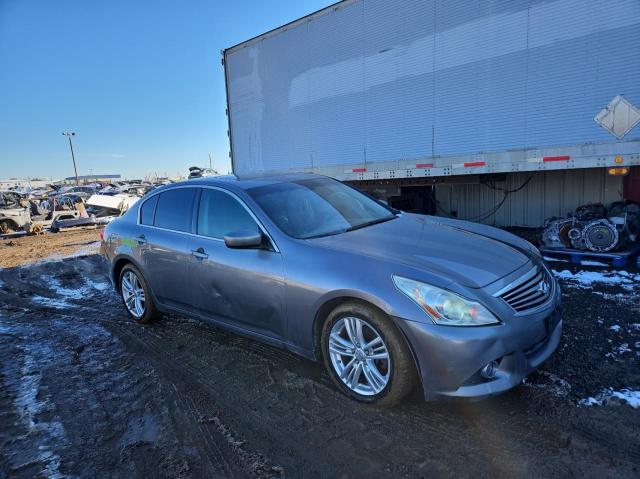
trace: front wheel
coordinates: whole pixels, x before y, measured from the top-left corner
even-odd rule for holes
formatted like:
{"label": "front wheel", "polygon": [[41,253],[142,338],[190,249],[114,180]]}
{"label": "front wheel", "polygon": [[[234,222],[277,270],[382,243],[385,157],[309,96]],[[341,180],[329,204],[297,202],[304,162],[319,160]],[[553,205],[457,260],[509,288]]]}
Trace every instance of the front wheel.
{"label": "front wheel", "polygon": [[403,336],[384,314],[361,303],[351,302],[339,306],[328,317],[323,329],[322,340],[324,362],[329,374],[340,389],[349,396],[361,402],[374,403],[380,406],[391,406],[396,404],[412,390],[416,381],[416,371],[413,359]]}
{"label": "front wheel", "polygon": [[140,323],[147,323],[158,317],[159,313],[156,308],[152,298],[150,290],[143,276],[137,268],[131,264],[127,264],[122,270],[120,274],[120,291],[123,302],[128,313],[134,320]]}

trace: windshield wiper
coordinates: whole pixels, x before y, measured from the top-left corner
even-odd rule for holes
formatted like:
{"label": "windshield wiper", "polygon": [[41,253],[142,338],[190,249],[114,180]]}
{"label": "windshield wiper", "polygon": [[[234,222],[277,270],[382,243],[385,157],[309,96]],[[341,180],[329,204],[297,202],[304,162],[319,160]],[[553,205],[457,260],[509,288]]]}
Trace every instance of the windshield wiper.
{"label": "windshield wiper", "polygon": [[376,224],[381,223],[397,218],[397,216],[395,215],[391,215],[381,218],[380,218],[352,226],[346,229],[345,232],[349,232]]}
{"label": "windshield wiper", "polygon": [[347,231],[346,229],[339,229],[341,230],[337,230],[329,232],[319,234],[300,238],[298,239],[304,239],[304,240],[321,238],[341,234]]}

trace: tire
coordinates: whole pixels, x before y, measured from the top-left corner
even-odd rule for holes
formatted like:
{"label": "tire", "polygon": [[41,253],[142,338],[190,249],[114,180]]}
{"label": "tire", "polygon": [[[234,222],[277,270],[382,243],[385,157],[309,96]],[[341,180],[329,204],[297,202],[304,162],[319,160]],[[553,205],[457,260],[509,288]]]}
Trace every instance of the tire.
{"label": "tire", "polygon": [[[120,272],[119,281],[119,289],[121,298],[124,306],[129,316],[137,322],[142,324],[146,324],[161,316],[154,303],[151,291],[141,272],[132,264],[126,264]],[[139,298],[129,299],[129,305],[127,298],[131,298],[131,294],[138,295]],[[136,299],[141,300],[142,309],[138,308],[139,304]],[[141,289],[143,294],[141,298],[139,289]],[[129,284],[125,283],[127,280]]]}
{"label": "tire", "polygon": [[[352,301],[340,305],[329,314],[323,326],[321,340],[324,364],[332,379],[339,389],[348,396],[358,401],[382,407],[393,407],[414,389],[417,378],[417,372],[413,358],[404,337],[393,323],[381,312],[360,302]],[[355,349],[348,346],[353,336],[358,344]],[[358,336],[358,328],[363,332]],[[354,385],[354,375],[358,375]],[[370,343],[372,347],[363,347]],[[382,343],[374,335],[379,336]],[[388,359],[384,359],[385,351]],[[349,370],[349,364],[354,361]]]}

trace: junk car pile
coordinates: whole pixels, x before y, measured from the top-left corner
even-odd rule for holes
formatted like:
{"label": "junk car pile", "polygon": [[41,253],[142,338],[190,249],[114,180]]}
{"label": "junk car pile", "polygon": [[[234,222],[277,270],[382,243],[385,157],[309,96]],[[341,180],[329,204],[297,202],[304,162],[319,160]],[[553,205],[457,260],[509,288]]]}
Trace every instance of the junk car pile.
{"label": "junk car pile", "polygon": [[93,183],[88,185],[70,186],[50,185],[44,188],[35,189],[25,188],[0,191],[0,235],[11,234],[27,234],[37,232],[47,228],[54,232],[69,227],[103,224],[123,214],[145,194],[160,184],[138,181],[105,184]]}

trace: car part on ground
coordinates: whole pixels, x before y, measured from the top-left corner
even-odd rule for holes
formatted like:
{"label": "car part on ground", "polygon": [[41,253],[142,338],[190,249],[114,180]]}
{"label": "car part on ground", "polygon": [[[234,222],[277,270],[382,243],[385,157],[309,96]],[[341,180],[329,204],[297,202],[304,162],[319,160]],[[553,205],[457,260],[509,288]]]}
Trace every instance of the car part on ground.
{"label": "car part on ground", "polygon": [[596,252],[605,252],[619,250],[637,244],[640,236],[640,204],[625,202],[615,202],[608,210],[601,204],[584,205],[576,209],[568,218],[560,219],[555,218],[548,221],[542,234],[542,245],[551,248],[572,248],[578,250],[586,250]]}

